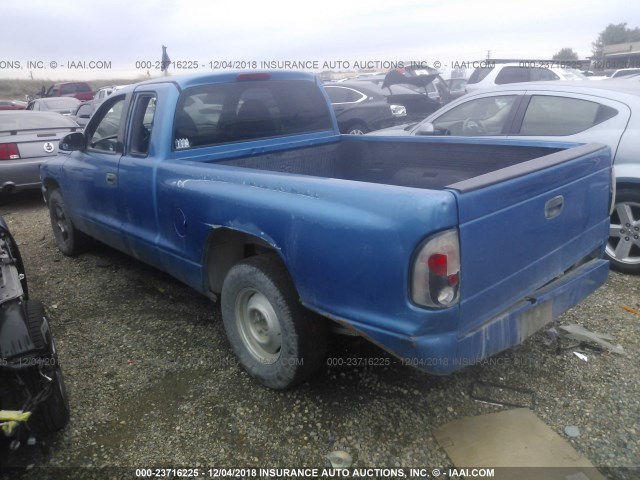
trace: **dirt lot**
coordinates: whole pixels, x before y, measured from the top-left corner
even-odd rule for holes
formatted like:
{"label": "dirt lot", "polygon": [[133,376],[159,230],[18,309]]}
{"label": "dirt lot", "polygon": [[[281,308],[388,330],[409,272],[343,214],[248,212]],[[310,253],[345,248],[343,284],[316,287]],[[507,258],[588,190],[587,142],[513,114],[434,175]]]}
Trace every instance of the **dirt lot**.
{"label": "dirt lot", "polygon": [[439,426],[456,418],[498,411],[503,408],[476,402],[468,394],[474,380],[532,389],[536,396],[535,414],[565,439],[565,426],[579,426],[580,435],[568,441],[611,478],[639,478],[640,468],[640,356],[639,351],[640,317],[621,308],[623,304],[640,310],[640,278],[612,273],[606,286],[560,319],[581,324],[591,330],[609,333],[624,347],[626,356],[589,351],[587,363],[573,354],[575,349],[559,350],[541,334],[484,364],[473,366],[448,377],[432,377],[392,360],[383,366],[357,366],[352,359],[390,357],[359,339],[334,338],[329,361],[319,376],[294,391],[276,392],[260,387],[235,364],[215,305],[172,278],[99,244],[75,259],[62,256],[55,248],[47,211],[37,193],[12,197],[0,210],[19,243],[25,261],[32,296],[43,301],[51,317],[68,388],[72,412],[70,425],[56,438],[20,448],[17,452],[1,451],[0,465],[35,465],[26,477],[39,478],[52,467],[101,467],[157,467],[169,465],[191,467],[281,467],[327,466],[326,455],[335,449],[348,451],[357,467],[446,467],[453,466],[432,435]]}

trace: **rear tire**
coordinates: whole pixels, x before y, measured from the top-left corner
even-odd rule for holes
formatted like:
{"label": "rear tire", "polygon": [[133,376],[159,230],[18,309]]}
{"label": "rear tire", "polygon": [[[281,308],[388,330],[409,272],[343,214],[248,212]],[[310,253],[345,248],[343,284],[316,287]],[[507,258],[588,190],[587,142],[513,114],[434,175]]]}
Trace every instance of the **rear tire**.
{"label": "rear tire", "polygon": [[614,210],[610,222],[610,234],[606,249],[606,254],[611,263],[611,268],[620,272],[631,274],[640,274],[640,190],[633,188],[621,188],[616,195]]}
{"label": "rear tire", "polygon": [[351,124],[347,129],[347,134],[356,135],[362,135],[367,133],[370,131],[365,124],[360,122],[358,122]]}
{"label": "rear tire", "polygon": [[296,289],[285,267],[275,255],[268,254],[252,257],[232,267],[224,280],[221,299],[223,322],[228,339],[240,363],[250,375],[267,387],[280,390],[289,388],[302,382],[319,370],[325,358],[327,333],[325,320],[304,308],[300,303]]}
{"label": "rear tire", "polygon": [[65,256],[75,256],[80,252],[86,238],[84,234],[75,228],[70,218],[62,195],[59,189],[55,189],[51,193],[48,200],[49,210],[51,223],[57,247]]}

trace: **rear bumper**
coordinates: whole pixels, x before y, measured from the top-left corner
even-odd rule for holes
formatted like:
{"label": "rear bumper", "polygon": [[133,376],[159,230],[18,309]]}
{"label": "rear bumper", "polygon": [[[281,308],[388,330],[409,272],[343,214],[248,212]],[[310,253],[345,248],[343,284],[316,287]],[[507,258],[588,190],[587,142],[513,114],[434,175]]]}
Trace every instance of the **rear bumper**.
{"label": "rear bumper", "polygon": [[460,337],[457,332],[416,337],[399,335],[389,332],[375,331],[363,332],[373,341],[401,359],[404,364],[411,365],[429,373],[443,375],[459,370],[521,343],[564,312],[577,304],[607,281],[609,269],[609,261],[600,259],[595,259],[581,266],[554,281],[473,330]]}

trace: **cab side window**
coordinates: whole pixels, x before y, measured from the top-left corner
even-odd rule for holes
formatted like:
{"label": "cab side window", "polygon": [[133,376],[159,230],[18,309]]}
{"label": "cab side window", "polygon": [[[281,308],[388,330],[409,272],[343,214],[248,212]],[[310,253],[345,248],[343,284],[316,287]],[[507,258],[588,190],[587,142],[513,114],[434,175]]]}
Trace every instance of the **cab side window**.
{"label": "cab side window", "polygon": [[96,122],[90,126],[91,131],[87,131],[88,145],[88,149],[105,153],[122,153],[118,138],[123,115],[123,109],[125,97],[121,96],[104,103],[96,113]]}

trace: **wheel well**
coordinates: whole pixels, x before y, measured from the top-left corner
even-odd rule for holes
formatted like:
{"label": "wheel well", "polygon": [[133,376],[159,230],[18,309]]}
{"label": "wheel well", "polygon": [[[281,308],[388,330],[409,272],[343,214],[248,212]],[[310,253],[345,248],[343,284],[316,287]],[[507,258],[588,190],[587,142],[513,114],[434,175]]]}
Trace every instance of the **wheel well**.
{"label": "wheel well", "polygon": [[212,232],[208,239],[205,251],[207,256],[205,257],[207,290],[213,294],[219,294],[222,290],[222,286],[224,279],[231,268],[241,260],[254,256],[276,251],[271,245],[262,239],[246,233],[226,228],[220,228]]}
{"label": "wheel well", "polygon": [[46,203],[48,200],[48,198],[51,192],[56,189],[59,188],[59,185],[55,180],[48,178],[43,180],[43,193],[45,201]]}
{"label": "wheel well", "polygon": [[355,126],[361,126],[365,128],[363,129],[369,130],[367,123],[359,119],[353,119],[348,122],[347,123],[345,129],[347,131]]}

